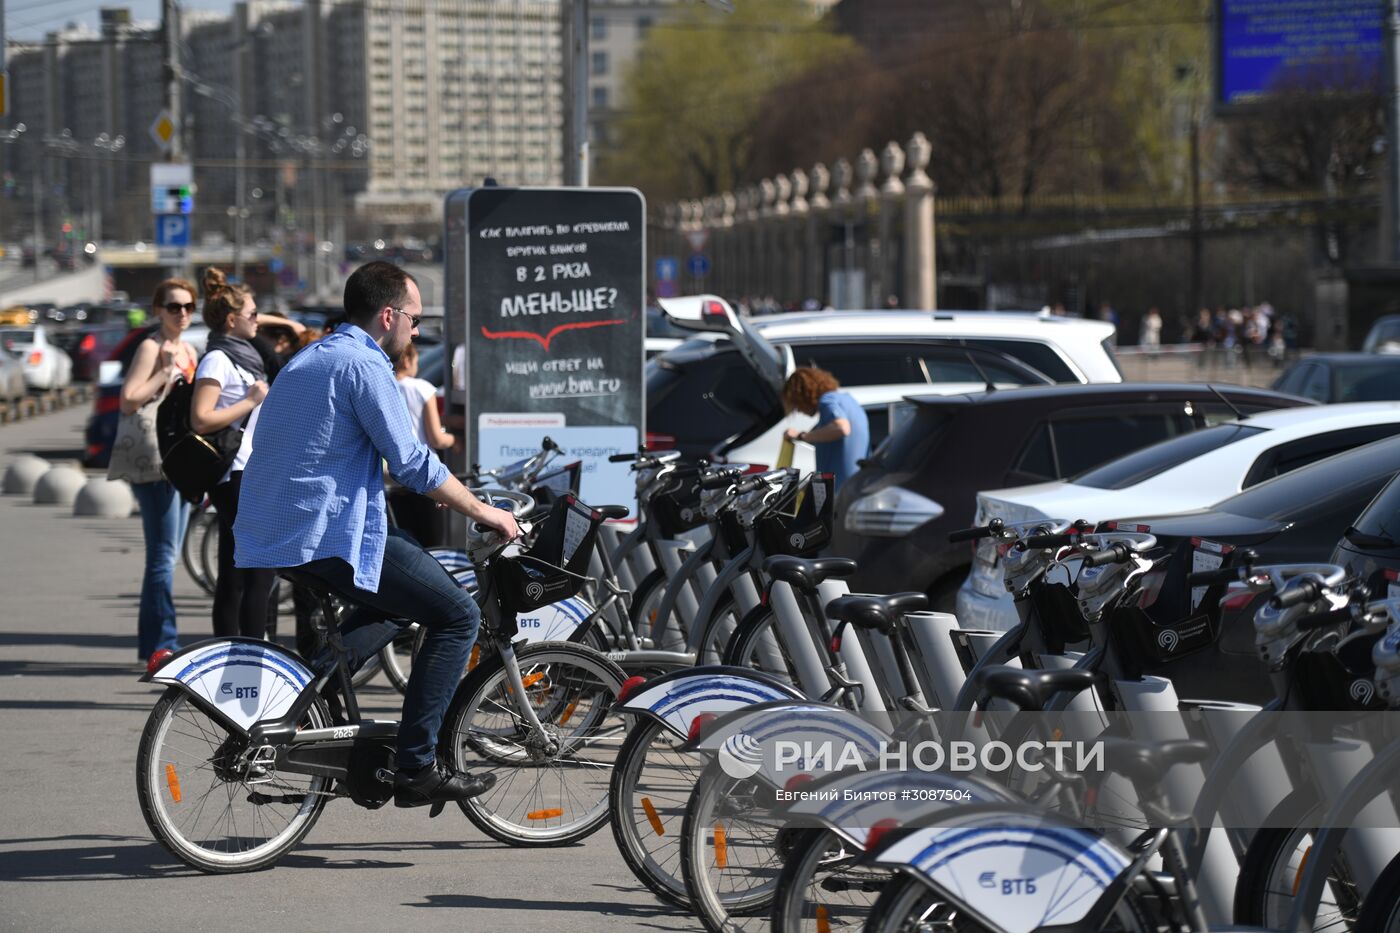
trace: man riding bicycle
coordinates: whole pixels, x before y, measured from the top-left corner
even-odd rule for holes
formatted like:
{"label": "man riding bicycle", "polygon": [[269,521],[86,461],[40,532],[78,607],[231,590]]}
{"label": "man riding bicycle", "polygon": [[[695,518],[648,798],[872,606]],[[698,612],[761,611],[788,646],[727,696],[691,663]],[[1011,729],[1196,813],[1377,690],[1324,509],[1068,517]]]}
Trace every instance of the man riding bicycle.
{"label": "man riding bicycle", "polygon": [[[391,262],[375,261],[359,267],[346,282],[344,303],[347,320],[334,333],[302,349],[282,370],[262,407],[255,447],[246,466],[235,529],[236,566],[291,568],[315,577],[359,606],[340,630],[353,669],[389,642],[406,620],[418,622],[426,632],[407,684],[396,749],[395,805],[413,807],[468,798],[490,789],[494,776],[454,773],[436,759],[437,737],[451,696],[462,675],[480,623],[479,609],[469,594],[411,537],[387,526],[381,459],[400,484],[512,539],[520,533],[512,514],[480,502],[416,437],[394,377],[393,362],[410,343],[423,313],[415,278]],[[324,672],[330,656],[326,653],[312,664]]]}

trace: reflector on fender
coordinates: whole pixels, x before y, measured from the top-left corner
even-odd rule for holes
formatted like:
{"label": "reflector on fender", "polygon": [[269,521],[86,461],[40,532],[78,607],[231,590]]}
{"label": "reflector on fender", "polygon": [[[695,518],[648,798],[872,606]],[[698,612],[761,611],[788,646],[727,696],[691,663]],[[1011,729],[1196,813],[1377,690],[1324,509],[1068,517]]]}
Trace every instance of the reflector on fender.
{"label": "reflector on fender", "polygon": [[688,741],[696,741],[707,725],[717,718],[716,714],[710,713],[702,713],[693,720],[689,728],[687,736]]}
{"label": "reflector on fender", "polygon": [[898,820],[891,818],[887,818],[878,821],[872,825],[867,836],[866,842],[866,846],[867,851],[873,849],[877,844],[883,835],[899,826]]}
{"label": "reflector on fender", "polygon": [[647,679],[645,675],[638,674],[628,678],[624,681],[618,693],[617,700],[618,703],[626,703],[636,691],[645,684]]}

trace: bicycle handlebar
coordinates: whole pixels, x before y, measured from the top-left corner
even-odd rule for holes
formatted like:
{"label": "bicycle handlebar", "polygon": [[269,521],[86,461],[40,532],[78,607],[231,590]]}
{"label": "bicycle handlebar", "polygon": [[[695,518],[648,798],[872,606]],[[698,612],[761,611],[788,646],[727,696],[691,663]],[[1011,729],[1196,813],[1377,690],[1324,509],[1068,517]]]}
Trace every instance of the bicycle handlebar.
{"label": "bicycle handlebar", "polygon": [[1304,617],[1297,622],[1298,631],[1306,631],[1334,626],[1352,620],[1352,611],[1348,606],[1343,608],[1312,614]]}
{"label": "bicycle handlebar", "polygon": [[1070,533],[1048,535],[1032,535],[1021,540],[1020,547],[1024,550],[1048,548],[1056,548],[1074,544],[1076,539],[1074,534]]}
{"label": "bicycle handlebar", "polygon": [[958,543],[966,541],[976,540],[990,536],[999,532],[1005,527],[1002,519],[993,519],[987,525],[972,527],[952,532],[948,536],[948,543]]}
{"label": "bicycle handlebar", "polygon": [[1296,588],[1283,591],[1270,598],[1269,607],[1276,609],[1281,609],[1293,607],[1317,600],[1322,595],[1322,587],[1316,580],[1304,580]]}
{"label": "bicycle handlebar", "polygon": [[1131,549],[1122,544],[1117,544],[1085,554],[1082,559],[1085,567],[1098,567],[1113,563],[1121,563],[1127,561],[1133,553]]}
{"label": "bicycle handlebar", "polygon": [[607,462],[615,463],[630,462],[637,460],[641,454],[635,453],[626,453],[610,455]]}
{"label": "bicycle handlebar", "polygon": [[1192,572],[1187,575],[1186,581],[1189,586],[1209,586],[1224,582],[1226,583],[1235,581],[1241,578],[1241,570],[1245,568],[1237,566],[1213,570]]}

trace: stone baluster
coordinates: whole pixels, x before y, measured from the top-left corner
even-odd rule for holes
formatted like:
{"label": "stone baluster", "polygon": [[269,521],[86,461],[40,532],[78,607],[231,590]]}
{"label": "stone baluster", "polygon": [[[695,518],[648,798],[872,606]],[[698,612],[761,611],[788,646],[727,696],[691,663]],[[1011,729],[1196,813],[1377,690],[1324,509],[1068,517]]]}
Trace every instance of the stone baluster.
{"label": "stone baluster", "polygon": [[844,233],[840,264],[843,284],[839,295],[833,294],[831,298],[836,307],[844,309],[858,307],[862,302],[861,297],[854,287],[857,257],[856,250],[855,227],[858,221],[855,202],[850,187],[855,175],[851,163],[843,157],[837,160],[832,167],[832,183],[836,189],[831,201],[833,222],[841,224]]}
{"label": "stone baluster", "polygon": [[872,234],[872,221],[878,219],[879,192],[874,182],[878,174],[879,161],[872,148],[862,150],[857,159],[855,169],[858,182],[853,196],[855,213],[864,230],[865,252],[864,260],[865,284],[864,294],[858,296],[856,306],[863,308],[879,307],[884,303],[879,280],[881,263],[884,250],[877,231]]}
{"label": "stone baluster", "polygon": [[925,170],[931,158],[931,145],[923,133],[917,131],[905,146],[909,170],[905,179],[904,288],[903,299],[905,308],[936,310],[937,300],[935,217],[935,185]]}
{"label": "stone baluster", "polygon": [[[902,238],[902,224],[897,222],[896,215],[900,212],[904,196],[904,186],[900,177],[904,167],[905,157],[904,151],[892,140],[881,152],[880,166],[886,178],[880,189],[881,202],[879,211],[878,234],[880,249],[880,259],[877,276],[878,290],[875,294],[881,308],[886,306],[886,297],[893,294],[898,286],[896,269],[900,250],[897,240]],[[894,295],[902,300],[903,295]],[[901,301],[897,306],[904,307]]]}
{"label": "stone baluster", "polygon": [[831,173],[823,163],[813,165],[809,178],[808,216],[805,231],[805,249],[808,259],[805,265],[805,295],[823,303],[827,298],[827,233],[830,222],[831,204],[826,193],[831,181]]}

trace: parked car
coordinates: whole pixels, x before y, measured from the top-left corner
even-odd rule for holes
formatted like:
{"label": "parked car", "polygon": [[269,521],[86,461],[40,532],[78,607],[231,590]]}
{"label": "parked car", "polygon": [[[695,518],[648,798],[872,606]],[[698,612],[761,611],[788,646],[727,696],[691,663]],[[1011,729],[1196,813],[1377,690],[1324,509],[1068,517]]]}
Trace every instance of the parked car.
{"label": "parked car", "polygon": [[1334,403],[1400,400],[1400,356],[1362,352],[1318,354],[1294,363],[1273,384],[1273,389],[1310,398],[1323,403]]}
{"label": "parked car", "polygon": [[[756,320],[741,319],[726,302],[711,295],[659,300],[658,304],[673,324],[702,334],[647,363],[647,445],[716,460],[753,460],[737,451],[781,425],[784,415],[779,395],[788,375],[799,365],[815,365],[831,372],[843,386],[973,384],[1021,385],[1054,382],[1121,382],[1108,342],[1114,329],[1106,322],[1007,314],[907,312],[854,312],[782,315]],[[789,421],[793,426],[811,426],[811,419]]]}
{"label": "parked car", "polygon": [[[120,415],[120,393],[127,369],[135,355],[138,345],[158,328],[160,324],[151,324],[129,331],[99,368],[98,386],[94,395],[93,410],[86,424],[83,465],[90,468],[104,468],[108,465]],[[208,336],[208,329],[201,324],[187,329],[182,338],[202,356]]]}
{"label": "parked car", "polygon": [[1388,315],[1380,318],[1372,325],[1363,342],[1362,351],[1368,353],[1400,353],[1400,315]]}
{"label": "parked car", "polygon": [[49,330],[42,324],[30,327],[0,329],[0,345],[12,356],[20,360],[23,366],[26,384],[33,391],[47,391],[68,386],[72,381],[72,359],[49,339]]}
{"label": "parked car", "polygon": [[97,380],[100,363],[105,360],[131,330],[123,323],[103,323],[86,325],[58,331],[53,335],[55,342],[68,352],[73,362],[73,380],[81,382],[92,382]]}
{"label": "parked car", "polygon": [[[1344,529],[1329,558],[1329,562],[1347,567],[1350,575],[1367,583],[1374,598],[1400,598],[1400,475],[1389,481],[1359,515]],[[1391,466],[1397,463],[1392,454]]]}
{"label": "parked car", "polygon": [[1168,640],[1172,653],[1186,654],[1198,645],[1192,641],[1219,634],[1219,651],[1194,655],[1184,667],[1198,687],[1183,694],[1254,703],[1267,702],[1274,694],[1265,669],[1248,661],[1257,657],[1252,622],[1258,599],[1246,592],[1221,603],[1224,587],[1189,587],[1185,578],[1192,569],[1208,570],[1236,562],[1243,548],[1255,550],[1261,563],[1340,563],[1372,582],[1372,591],[1383,597],[1387,590],[1386,569],[1400,568],[1400,546],[1388,533],[1400,533],[1400,483],[1393,481],[1400,466],[1400,436],[1373,442],[1299,468],[1199,510],[1175,514],[1128,518],[1117,524],[1146,527],[1159,543],[1150,558],[1166,558],[1154,597],[1144,609],[1154,622],[1173,625],[1179,637]]}
{"label": "parked car", "polygon": [[0,311],[0,326],[25,326],[35,323],[40,315],[24,305],[13,305]]}
{"label": "parked car", "polygon": [[[1306,407],[1263,413],[1158,444],[1062,481],[980,492],[977,497],[976,525],[998,516],[1007,522],[1049,517],[1098,521],[1130,515],[1177,513],[1199,509],[1263,482],[1346,450],[1400,433],[1400,403],[1363,403],[1347,405]],[[1015,623],[1015,611],[1004,588],[995,550],[984,543],[977,549],[972,571],[959,592],[956,611],[964,627],[1006,629]]]}
{"label": "parked car", "polygon": [[860,568],[852,586],[877,593],[918,588],[930,594],[936,610],[952,611],[957,592],[972,563],[972,552],[966,544],[949,545],[947,533],[973,525],[977,491],[990,487],[1066,477],[1158,441],[1192,433],[1242,412],[1311,404],[1305,400],[1265,390],[1228,386],[1217,387],[1224,399],[1204,385],[1121,383],[1092,385],[1063,385],[911,398],[912,414],[839,493],[836,505],[838,519],[832,549],[835,554],[856,558]]}

